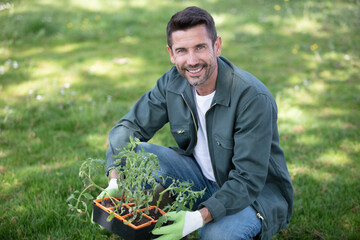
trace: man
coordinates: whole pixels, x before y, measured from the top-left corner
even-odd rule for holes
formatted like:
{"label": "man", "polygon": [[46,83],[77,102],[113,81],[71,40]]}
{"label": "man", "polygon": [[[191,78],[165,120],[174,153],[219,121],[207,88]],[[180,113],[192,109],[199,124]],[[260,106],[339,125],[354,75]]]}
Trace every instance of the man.
{"label": "man", "polygon": [[[107,153],[107,169],[111,179],[117,176],[113,156],[118,153],[117,149],[125,146],[130,136],[139,138],[144,143],[140,146],[158,156],[160,167],[159,173],[165,177],[170,174],[174,178],[193,181],[195,190],[207,189],[205,195],[195,205],[194,211],[168,213],[168,218],[175,222],[171,225],[162,227],[152,232],[162,236],[158,239],[179,239],[199,229],[199,234],[202,239],[250,239],[259,235],[263,239],[268,239],[281,229],[288,225],[292,211],[293,191],[283,152],[279,144],[277,125],[277,106],[269,91],[260,81],[250,74],[236,67],[225,58],[221,56],[221,38],[217,36],[214,21],[210,14],[204,10],[196,7],[189,7],[175,14],[167,24],[167,47],[171,61],[175,66],[163,75],[152,90],[144,94],[133,107],[112,129],[109,134],[109,147]],[[146,143],[167,121],[179,147],[169,148]],[[116,181],[111,180],[108,189],[117,188]]]}

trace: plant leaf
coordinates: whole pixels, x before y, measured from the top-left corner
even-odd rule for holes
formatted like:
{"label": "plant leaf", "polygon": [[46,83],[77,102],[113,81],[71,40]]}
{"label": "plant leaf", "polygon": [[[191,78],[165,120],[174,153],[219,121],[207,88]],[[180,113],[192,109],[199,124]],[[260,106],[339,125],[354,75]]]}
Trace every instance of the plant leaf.
{"label": "plant leaf", "polygon": [[87,193],[84,193],[84,197],[89,200],[93,200],[94,198],[91,194]]}
{"label": "plant leaf", "polygon": [[165,223],[167,222],[167,219],[165,215],[162,216],[158,219],[154,228],[154,229],[159,228]]}
{"label": "plant leaf", "polygon": [[70,200],[75,198],[75,195],[73,194],[71,194],[67,199],[66,201],[69,202]]}
{"label": "plant leaf", "polygon": [[115,213],[113,212],[112,211],[108,217],[107,217],[106,221],[109,222],[115,217]]}

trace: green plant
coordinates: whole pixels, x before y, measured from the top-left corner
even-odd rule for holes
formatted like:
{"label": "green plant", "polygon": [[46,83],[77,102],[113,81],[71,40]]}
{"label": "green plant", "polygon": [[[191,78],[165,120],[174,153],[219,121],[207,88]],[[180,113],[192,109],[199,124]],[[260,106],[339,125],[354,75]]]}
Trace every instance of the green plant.
{"label": "green plant", "polygon": [[[155,212],[157,213],[159,205],[165,193],[170,193],[176,200],[172,203],[164,207],[163,211],[174,211],[187,210],[193,206],[195,200],[203,195],[205,190],[199,191],[192,191],[192,182],[181,182],[170,177],[164,178],[156,173],[159,168],[159,164],[157,156],[151,153],[146,152],[142,149],[136,152],[135,149],[141,142],[137,139],[130,138],[130,141],[125,148],[119,149],[119,153],[115,162],[117,166],[115,169],[119,176],[117,180],[118,186],[118,192],[120,195],[119,201],[114,201],[111,197],[110,199],[116,208],[116,211],[111,212],[107,221],[111,221],[117,213],[121,214],[122,210],[121,206],[124,204],[133,203],[130,210],[132,217],[125,223],[130,223],[136,219],[141,219],[143,213],[140,209],[145,209],[144,213],[149,213],[150,202],[153,202],[155,193],[158,185],[157,178],[163,182],[168,181],[172,182],[168,188],[159,193],[159,198],[156,202],[156,208]],[[85,187],[80,191],[76,191],[67,199],[69,208],[73,211],[76,211],[82,215],[89,216],[88,205],[89,200],[95,199],[88,191],[94,188],[105,192],[103,199],[110,196],[107,190],[98,185],[94,179],[99,172],[98,168],[105,163],[103,160],[99,160],[89,159],[82,164],[79,171],[79,175],[82,179]],[[158,226],[164,222],[167,218],[162,218],[159,222]]]}
{"label": "green plant", "polygon": [[[159,194],[159,199],[157,200],[156,211],[159,207],[159,205],[165,193],[169,192],[173,196],[175,197],[175,201],[171,204],[170,204],[161,209],[168,212],[173,211],[177,211],[193,209],[192,208],[195,200],[203,196],[205,189],[201,191],[195,191],[191,190],[193,184],[190,182],[182,182],[177,179],[173,179],[169,178],[172,182],[168,187]],[[160,217],[157,222],[155,228],[157,228],[167,221],[166,214],[165,216]],[[165,182],[164,179],[161,181]]]}
{"label": "green plant", "polygon": [[[192,209],[195,200],[202,196],[204,194],[205,188],[201,191],[193,191],[192,189],[193,183],[185,181],[186,182],[182,182],[177,179],[176,180],[169,177],[168,177],[172,182],[169,187],[168,187],[159,194],[159,200],[158,198],[156,207],[158,208],[161,201],[165,193],[170,192],[170,196],[171,195],[175,197],[175,201],[173,204],[165,206],[164,211],[174,211],[174,210],[178,211],[183,210]],[[164,178],[161,182],[165,182]]]}
{"label": "green plant", "polygon": [[68,206],[71,211],[75,211],[81,216],[91,217],[90,216],[88,209],[89,200],[90,201],[94,199],[93,195],[88,192],[94,188],[104,191],[105,189],[103,188],[94,181],[95,176],[104,165],[105,161],[96,159],[88,159],[82,163],[79,172],[79,176],[83,182],[83,187],[82,191],[76,190],[67,198]]}
{"label": "green plant", "polygon": [[[115,168],[119,176],[117,180],[119,188],[119,192],[121,192],[121,198],[118,205],[125,203],[134,202],[134,206],[129,210],[133,213],[133,217],[128,222],[133,221],[139,214],[142,215],[142,211],[139,209],[146,208],[145,212],[147,213],[149,208],[149,204],[153,199],[153,194],[156,190],[157,184],[155,176],[159,166],[158,160],[155,154],[144,152],[142,148],[140,151],[136,152],[135,149],[141,142],[137,139],[130,138],[130,141],[124,149],[119,149],[120,153],[115,157],[119,159],[114,162],[118,167]],[[113,218],[115,213],[112,213],[109,217],[109,221]],[[126,164],[121,164],[123,160],[125,160]]]}
{"label": "green plant", "polygon": [[[150,5],[143,1],[127,1],[71,0],[67,1],[33,0],[9,0],[0,2],[0,98],[0,239],[89,239],[110,239],[103,231],[77,217],[69,218],[64,203],[70,194],[83,187],[78,175],[80,164],[89,157],[102,159],[106,150],[107,131],[121,115],[125,115],[138,97],[152,88],[158,78],[171,66],[165,49],[164,28],[173,13],[188,6],[189,1],[153,0]],[[269,87],[278,104],[280,136],[295,189],[294,212],[288,229],[276,235],[273,239],[358,239],[360,234],[360,191],[359,187],[360,151],[360,108],[359,83],[360,53],[359,1],[350,0],[282,1],[275,0],[257,1],[244,0],[241,5],[236,1],[204,1],[193,2],[215,14],[218,33],[223,39],[222,55],[241,68],[254,74]],[[168,125],[153,136],[152,143],[167,146],[176,146]],[[38,32],[29,33],[24,30],[39,16],[52,17],[52,22],[46,21],[45,34]],[[106,186],[105,166],[100,165],[98,182],[100,186]],[[90,188],[86,191],[96,197],[99,190]],[[112,63],[117,58],[128,61],[123,64]],[[3,8],[8,1],[12,8]],[[319,49],[310,49],[315,42]],[[53,27],[55,31],[48,34],[47,30]],[[15,60],[19,68],[12,67]],[[278,3],[280,10],[273,8]]]}

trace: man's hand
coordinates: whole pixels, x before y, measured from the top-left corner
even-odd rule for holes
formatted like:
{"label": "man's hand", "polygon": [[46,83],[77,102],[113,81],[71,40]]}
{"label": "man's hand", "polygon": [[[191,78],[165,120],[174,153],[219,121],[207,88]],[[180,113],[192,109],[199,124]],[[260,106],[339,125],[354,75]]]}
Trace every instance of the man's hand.
{"label": "man's hand", "polygon": [[161,227],[152,231],[153,235],[163,235],[156,239],[159,240],[171,240],[180,239],[202,227],[205,223],[201,212],[199,211],[192,212],[188,211],[182,211],[178,212],[168,212],[166,215],[168,221],[173,221],[173,223],[169,225]]}
{"label": "man's hand", "polygon": [[[109,183],[108,187],[97,196],[96,199],[100,199],[108,197],[120,197],[121,195],[118,189],[117,179],[116,178],[112,178],[109,182]],[[92,212],[91,219],[91,223],[93,223],[94,225],[93,218],[93,210]],[[101,225],[100,227],[102,228]]]}
{"label": "man's hand", "polygon": [[96,199],[100,199],[108,197],[120,197],[121,195],[121,194],[118,189],[117,179],[116,178],[112,178],[109,182],[109,184],[107,188],[98,195]]}

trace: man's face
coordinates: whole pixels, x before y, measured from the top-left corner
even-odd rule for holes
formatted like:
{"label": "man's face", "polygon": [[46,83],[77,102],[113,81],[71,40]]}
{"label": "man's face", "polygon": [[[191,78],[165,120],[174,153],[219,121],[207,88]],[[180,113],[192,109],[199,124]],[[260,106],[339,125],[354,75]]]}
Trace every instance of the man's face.
{"label": "man's face", "polygon": [[218,37],[213,47],[211,40],[208,35],[205,25],[199,25],[186,30],[179,30],[172,33],[172,49],[168,46],[167,48],[170,55],[171,62],[176,65],[179,73],[188,80],[191,85],[195,86],[201,86],[210,79],[210,81],[216,81],[217,73],[217,58],[221,53],[221,38]]}

